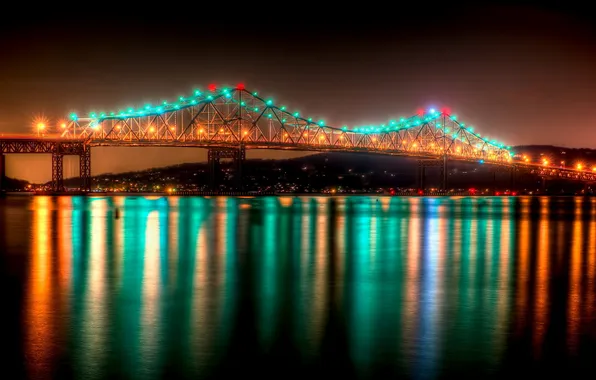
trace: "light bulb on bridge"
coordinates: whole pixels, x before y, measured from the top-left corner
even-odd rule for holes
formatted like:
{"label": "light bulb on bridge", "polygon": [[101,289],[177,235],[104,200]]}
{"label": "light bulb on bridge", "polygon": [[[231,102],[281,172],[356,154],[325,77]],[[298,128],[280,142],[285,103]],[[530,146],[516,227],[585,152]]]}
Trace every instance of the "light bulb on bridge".
{"label": "light bulb on bridge", "polygon": [[67,127],[66,123],[62,123],[61,126],[61,128],[65,129]]}
{"label": "light bulb on bridge", "polygon": [[40,130],[44,130],[45,128],[45,124],[41,122],[37,124],[37,128]]}

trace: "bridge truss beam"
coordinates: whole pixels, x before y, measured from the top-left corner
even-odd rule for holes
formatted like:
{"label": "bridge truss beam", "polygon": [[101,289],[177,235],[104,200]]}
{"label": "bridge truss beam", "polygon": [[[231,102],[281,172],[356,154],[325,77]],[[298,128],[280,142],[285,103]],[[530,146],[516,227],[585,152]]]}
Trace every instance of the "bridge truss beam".
{"label": "bridge truss beam", "polygon": [[234,89],[208,93],[186,98],[181,98],[181,102],[154,107],[148,106],[139,110],[130,109],[117,114],[101,114],[97,117],[75,119],[64,129],[63,137],[90,140],[95,145],[169,146],[234,147],[242,145],[249,149],[288,149],[312,151],[335,151],[364,152],[421,157],[478,161],[511,162],[511,154],[506,148],[484,138],[459,122],[453,116],[435,111],[429,114],[417,115],[377,127],[339,128],[328,126],[322,121],[317,122],[286,111],[284,106],[278,107],[271,102],[243,89]]}

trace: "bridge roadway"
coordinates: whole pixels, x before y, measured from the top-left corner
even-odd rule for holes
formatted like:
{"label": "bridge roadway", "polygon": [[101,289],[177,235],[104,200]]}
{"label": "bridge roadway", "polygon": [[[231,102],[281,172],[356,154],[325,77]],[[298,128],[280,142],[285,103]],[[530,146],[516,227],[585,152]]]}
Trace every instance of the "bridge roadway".
{"label": "bridge roadway", "polygon": [[[53,191],[58,192],[64,191],[63,178],[63,157],[69,155],[79,156],[81,185],[81,191],[91,191],[91,148],[95,146],[162,147],[191,147],[209,149],[208,159],[212,176],[212,181],[220,159],[225,158],[231,158],[237,165],[237,170],[241,172],[242,162],[245,158],[245,149],[264,149],[330,152],[357,152],[411,157],[418,160],[421,171],[419,176],[424,177],[424,168],[434,166],[444,169],[445,161],[478,162],[478,160],[465,157],[453,156],[439,156],[423,152],[416,152],[400,150],[371,150],[366,148],[334,146],[322,144],[318,145],[298,144],[286,144],[278,142],[248,141],[240,146],[236,143],[228,143],[220,141],[178,141],[174,142],[149,140],[123,141],[117,141],[97,139],[81,139],[63,138],[56,136],[48,136],[40,137],[17,135],[7,136],[3,134],[0,138],[0,190],[2,190],[5,176],[5,154],[52,154],[52,183]],[[523,172],[536,175],[543,178],[556,179],[576,180],[584,182],[596,182],[596,173],[568,168],[552,167],[518,161],[509,162],[495,161],[486,161],[485,164],[494,165],[496,171]],[[418,184],[423,188],[423,181]]]}

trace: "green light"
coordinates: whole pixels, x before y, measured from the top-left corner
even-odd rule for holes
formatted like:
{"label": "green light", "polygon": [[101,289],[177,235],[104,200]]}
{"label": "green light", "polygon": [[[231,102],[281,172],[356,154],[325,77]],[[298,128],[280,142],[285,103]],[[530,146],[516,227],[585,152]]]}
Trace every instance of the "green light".
{"label": "green light", "polygon": [[129,108],[128,111],[129,113],[133,113],[134,111],[134,109],[133,108]]}
{"label": "green light", "polygon": [[190,103],[194,105],[195,103],[196,105],[197,101],[193,99]]}
{"label": "green light", "polygon": [[308,118],[308,120],[307,118],[308,122],[312,122],[312,118]]}
{"label": "green light", "polygon": [[404,122],[406,120],[403,118],[404,117],[400,118],[400,122]]}
{"label": "green light", "polygon": [[281,106],[280,109],[281,110],[283,111],[287,108],[285,106]]}
{"label": "green light", "polygon": [[258,92],[253,92],[253,96],[257,96],[258,94]]}
{"label": "green light", "polygon": [[283,120],[282,118],[282,123],[285,123],[286,121],[285,117]]}
{"label": "green light", "polygon": [[244,101],[243,100],[240,104],[241,106],[245,106],[246,105]]}
{"label": "green light", "polygon": [[110,112],[110,116],[114,116],[116,114],[114,112]]}
{"label": "green light", "polygon": [[72,120],[77,120],[77,116],[76,113],[72,113],[71,112],[70,117]]}
{"label": "green light", "polygon": [[105,111],[104,113],[103,111],[101,114],[100,112],[100,117],[105,117],[106,115]]}
{"label": "green light", "polygon": [[318,123],[320,126],[324,126],[325,124],[324,120],[320,120]]}
{"label": "green light", "polygon": [[259,110],[258,106],[257,108],[256,106],[254,109],[255,112],[258,112]]}
{"label": "green light", "polygon": [[343,126],[342,129],[342,130],[346,131],[347,130],[347,126]]}
{"label": "green light", "polygon": [[267,116],[268,118],[272,118],[272,114],[270,112]]}
{"label": "green light", "polygon": [[163,102],[163,105],[167,105],[168,103],[165,99]]}
{"label": "green light", "polygon": [[90,117],[93,118],[97,117],[96,116],[96,113],[92,112],[91,114],[90,112]]}
{"label": "green light", "polygon": [[225,95],[226,98],[231,98],[231,94],[227,93]]}
{"label": "green light", "polygon": [[182,96],[180,96],[179,99],[179,101],[183,101],[186,99]]}
{"label": "green light", "polygon": [[194,93],[195,96],[200,96],[201,94],[201,92],[199,90],[195,90]]}
{"label": "green light", "polygon": [[213,98],[212,94],[211,96],[210,94],[207,98],[208,100],[212,100]]}
{"label": "green light", "polygon": [[163,112],[163,107],[158,107],[157,110],[158,114],[159,113]]}
{"label": "green light", "polygon": [[390,123],[390,125],[396,125],[396,121],[395,120],[391,120]]}
{"label": "green light", "polygon": [[293,116],[295,117],[299,117],[299,112],[294,112]]}
{"label": "green light", "polygon": [[457,121],[455,120],[457,120],[457,116],[456,115],[452,115],[450,116],[451,120]]}
{"label": "green light", "polygon": [[175,109],[179,109],[180,106],[177,104],[175,105],[174,106]]}
{"label": "green light", "polygon": [[269,106],[271,106],[273,103],[274,102],[270,99],[266,101],[266,104]]}

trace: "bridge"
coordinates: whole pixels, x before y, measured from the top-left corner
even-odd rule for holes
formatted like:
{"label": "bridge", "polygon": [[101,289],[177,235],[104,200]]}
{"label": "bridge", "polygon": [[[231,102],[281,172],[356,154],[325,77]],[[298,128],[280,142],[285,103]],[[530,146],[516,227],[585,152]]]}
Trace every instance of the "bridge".
{"label": "bridge", "polygon": [[197,90],[174,101],[164,101],[158,105],[147,104],[141,107],[108,112],[90,113],[86,118],[71,113],[68,123],[61,124],[58,136],[44,137],[0,137],[0,175],[4,176],[4,153],[52,153],[52,186],[55,191],[64,191],[62,163],[64,155],[78,155],[80,159],[81,190],[90,191],[91,146],[161,147],[196,147],[208,149],[208,159],[212,180],[211,187],[215,187],[215,174],[221,159],[230,158],[236,163],[236,172],[240,173],[247,149],[267,149],[333,152],[360,152],[413,157],[418,159],[422,177],[427,166],[439,166],[442,172],[442,187],[446,189],[446,165],[448,160],[487,163],[512,172],[523,170],[543,177],[572,179],[589,182],[596,181],[596,172],[554,167],[529,163],[515,157],[509,146],[484,136],[445,109],[441,110],[434,109],[422,110],[412,116],[388,121],[382,125],[343,126],[328,126],[324,120],[316,120],[245,89],[243,85],[220,89],[210,85],[207,91]]}

